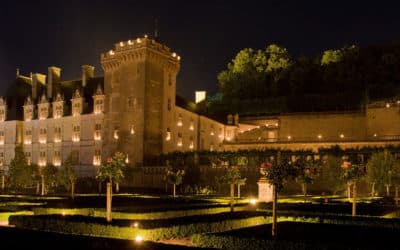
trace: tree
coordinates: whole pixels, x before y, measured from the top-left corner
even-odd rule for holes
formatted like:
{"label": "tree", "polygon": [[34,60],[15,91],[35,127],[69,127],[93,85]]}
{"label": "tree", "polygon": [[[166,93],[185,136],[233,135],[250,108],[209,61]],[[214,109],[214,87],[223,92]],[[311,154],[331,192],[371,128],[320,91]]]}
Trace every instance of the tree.
{"label": "tree", "polygon": [[167,180],[167,182],[173,185],[173,196],[175,199],[176,195],[176,186],[181,184],[183,180],[183,176],[185,175],[185,170],[177,170],[175,171],[169,168],[167,168],[166,176]]}
{"label": "tree", "polygon": [[278,193],[284,188],[284,184],[289,177],[293,178],[297,176],[297,171],[295,167],[286,159],[282,160],[280,151],[278,150],[276,160],[272,162],[265,162],[261,163],[260,169],[260,173],[266,178],[273,188],[273,203],[272,214],[273,218],[272,229],[272,237],[276,238],[277,234],[277,201]]}
{"label": "tree", "polygon": [[239,171],[238,167],[234,166],[229,166],[231,167],[228,167],[225,175],[223,176],[222,177],[222,181],[230,186],[230,211],[233,212],[234,212],[234,185],[235,185],[242,182],[243,180],[241,177],[240,171]]}
{"label": "tree", "polygon": [[60,181],[62,185],[66,188],[70,190],[71,194],[71,199],[74,199],[75,189],[75,185],[77,177],[75,167],[78,163],[76,156],[75,158],[75,153],[71,152],[67,159],[65,161],[61,169],[60,174]]}
{"label": "tree", "polygon": [[106,218],[109,223],[111,220],[112,192],[112,186],[113,182],[119,183],[124,176],[122,169],[125,165],[125,161],[126,157],[122,152],[116,152],[112,157],[108,157],[106,163],[103,163],[99,169],[96,178],[102,181],[106,180],[108,181],[107,188],[107,209]]}
{"label": "tree", "polygon": [[328,155],[322,162],[322,172],[321,177],[325,186],[326,190],[327,189],[334,195],[343,190],[345,183],[343,179],[338,177],[343,176],[343,170],[340,166],[342,162],[342,161],[339,157],[331,155]]}
{"label": "tree", "polygon": [[291,64],[291,58],[286,48],[278,46],[279,45],[274,44],[270,44],[266,49],[265,51],[267,56],[267,65],[266,70],[267,72],[271,72],[279,70],[288,68]]}
{"label": "tree", "polygon": [[28,163],[22,148],[21,146],[16,146],[15,151],[15,155],[13,159],[11,160],[9,170],[9,184],[14,190],[21,191],[21,189],[29,187],[33,185],[34,183],[34,173],[32,167],[28,165]]}
{"label": "tree", "polygon": [[342,170],[343,168],[343,173],[342,177],[345,182],[353,186],[353,193],[352,212],[352,216],[356,216],[356,212],[357,194],[357,184],[359,180],[363,177],[364,173],[363,168],[362,170],[361,166],[355,164],[351,164],[351,162],[346,161],[345,160],[341,166]]}
{"label": "tree", "polygon": [[49,190],[51,190],[57,186],[58,169],[54,166],[50,164],[40,168],[41,175],[42,179],[42,195],[43,195],[47,194]]}
{"label": "tree", "polygon": [[385,152],[380,152],[372,154],[367,164],[367,180],[371,185],[372,188],[371,195],[374,196],[377,189],[380,193],[386,186],[386,195],[389,196],[390,191],[390,187],[393,183],[392,179],[394,174],[396,174],[395,168],[396,160],[388,151],[383,151]]}
{"label": "tree", "polygon": [[307,192],[307,186],[313,182],[313,178],[310,167],[312,167],[310,165],[311,163],[304,160],[298,159],[295,163],[295,167],[296,167],[298,172],[297,181],[301,184],[303,196],[304,196],[304,202],[306,202]]}

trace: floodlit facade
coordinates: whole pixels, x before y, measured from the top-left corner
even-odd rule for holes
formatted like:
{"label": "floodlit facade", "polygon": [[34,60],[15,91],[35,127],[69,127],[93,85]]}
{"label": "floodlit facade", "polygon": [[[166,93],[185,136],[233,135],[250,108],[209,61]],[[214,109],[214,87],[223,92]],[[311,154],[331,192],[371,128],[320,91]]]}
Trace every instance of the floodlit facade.
{"label": "floodlit facade", "polygon": [[176,80],[180,67],[180,56],[169,48],[146,36],[144,37],[117,43],[113,49],[101,55],[100,59],[105,77],[94,77],[94,66],[82,65],[82,75],[80,79],[67,81],[61,80],[61,69],[53,66],[48,68],[48,75],[36,73],[26,76],[20,75],[18,70],[14,86],[5,97],[0,98],[0,167],[7,171],[10,161],[14,158],[15,146],[21,145],[29,162],[44,166],[48,165],[61,166],[70,154],[75,154],[79,163],[78,172],[79,176],[94,176],[97,169],[106,158],[118,150],[128,155],[130,166],[142,166],[145,159],[175,151],[229,150],[275,148],[302,150],[338,145],[344,148],[351,147],[400,145],[400,103],[396,100],[369,104],[364,111],[347,113],[326,113],[284,114],[276,116],[240,117],[236,115],[228,115],[226,123],[222,123],[202,115],[198,112],[206,97],[205,92],[199,92],[197,98],[199,103],[187,102],[176,96]]}
{"label": "floodlit facade", "polygon": [[[80,176],[94,176],[98,167],[105,159],[116,151],[121,151],[128,155],[131,166],[139,166],[143,164],[144,159],[175,151],[216,150],[223,150],[223,141],[228,137],[232,137],[236,128],[234,125],[226,125],[193,112],[196,105],[176,97],[176,79],[180,66],[180,56],[164,45],[146,37],[115,44],[115,48],[101,55],[101,62],[104,72],[104,77],[94,77],[94,66],[82,65],[82,79],[65,81],[61,80],[61,69],[53,66],[48,68],[48,75],[36,73],[29,76],[20,75],[18,70],[14,87],[7,97],[0,98],[0,162],[2,169],[7,171],[10,162],[14,157],[15,147],[21,144],[29,163],[45,166],[49,164],[60,167],[70,154],[74,154],[79,163],[78,172]],[[188,104],[192,105],[191,111],[182,107]]]}

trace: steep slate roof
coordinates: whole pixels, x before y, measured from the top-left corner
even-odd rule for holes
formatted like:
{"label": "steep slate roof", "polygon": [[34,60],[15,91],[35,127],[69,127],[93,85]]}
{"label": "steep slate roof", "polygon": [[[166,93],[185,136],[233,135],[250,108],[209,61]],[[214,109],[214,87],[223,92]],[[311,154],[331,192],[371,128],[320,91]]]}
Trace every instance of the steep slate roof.
{"label": "steep slate roof", "polygon": [[[93,97],[99,85],[104,93],[104,77],[94,77],[87,80],[85,87],[82,87],[82,80],[61,81],[53,85],[54,91],[53,89],[54,97],[58,92],[64,97],[64,115],[71,115],[71,98],[76,89],[79,89],[80,93],[84,97],[83,114],[85,114],[93,112]],[[7,89],[6,97],[5,97],[7,104],[7,120],[23,120],[23,106],[25,101],[28,96],[32,96],[32,82],[31,78],[20,75],[15,79],[13,84]],[[46,86],[38,83],[38,98],[34,101],[35,105],[35,109],[37,112],[37,107],[36,105],[39,101],[43,93],[46,93]],[[48,98],[48,102],[52,102],[52,98]],[[35,119],[37,116],[35,113]]]}

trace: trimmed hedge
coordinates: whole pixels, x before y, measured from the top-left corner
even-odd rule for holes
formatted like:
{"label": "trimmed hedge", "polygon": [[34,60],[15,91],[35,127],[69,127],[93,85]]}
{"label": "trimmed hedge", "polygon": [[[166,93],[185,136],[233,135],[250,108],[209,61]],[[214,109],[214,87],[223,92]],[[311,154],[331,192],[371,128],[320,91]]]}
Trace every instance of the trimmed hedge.
{"label": "trimmed hedge", "polygon": [[[221,213],[229,211],[230,208],[227,206],[219,207],[203,208],[183,210],[173,210],[162,212],[135,213],[131,212],[112,212],[112,218],[115,219],[142,220],[146,220],[163,219],[183,217],[188,216],[201,215],[205,215]],[[41,208],[34,208],[32,209],[35,215],[48,215],[55,214],[74,215],[78,215],[98,217],[106,218],[106,213],[105,209],[91,208],[79,208],[73,209],[65,208],[67,209],[59,208]],[[250,207],[246,206],[237,206],[234,211],[248,211]]]}
{"label": "trimmed hedge", "polygon": [[193,222],[187,223],[186,219],[182,217],[181,222],[187,224],[178,224],[171,220],[171,226],[149,228],[149,229],[131,227],[130,225],[121,226],[117,225],[119,220],[114,220],[111,224],[107,224],[104,219],[102,224],[98,219],[93,222],[82,222],[82,216],[10,216],[9,223],[17,227],[73,234],[108,237],[126,239],[134,239],[136,235],[140,235],[146,240],[156,240],[190,236],[196,233],[217,232],[225,231],[240,228],[253,226],[272,222],[270,217],[261,216],[258,214],[244,218],[232,218],[226,219],[222,216],[216,215],[214,221],[205,220],[207,217],[200,222]]}
{"label": "trimmed hedge", "polygon": [[379,249],[383,247],[386,249],[398,249],[397,243],[398,234],[400,233],[399,229],[394,230],[386,228],[372,228],[363,226],[345,225],[320,224],[296,222],[280,222],[278,225],[278,235],[277,239],[273,239],[271,235],[271,225],[265,225],[217,233],[204,234],[202,235],[197,234],[192,236],[192,241],[195,246],[202,247],[209,247],[227,249]]}

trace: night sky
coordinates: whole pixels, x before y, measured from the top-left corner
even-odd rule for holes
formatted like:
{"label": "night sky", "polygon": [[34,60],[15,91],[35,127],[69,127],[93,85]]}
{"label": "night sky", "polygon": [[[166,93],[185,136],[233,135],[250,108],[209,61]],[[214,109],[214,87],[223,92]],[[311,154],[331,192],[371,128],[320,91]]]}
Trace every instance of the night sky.
{"label": "night sky", "polygon": [[15,77],[15,69],[19,67],[22,74],[29,75],[29,71],[47,74],[47,66],[57,66],[62,68],[62,80],[78,79],[81,74],[80,65],[89,64],[96,67],[96,75],[103,75],[99,62],[100,54],[113,48],[115,43],[147,35],[152,36],[154,32],[154,19],[158,20],[159,40],[181,55],[181,70],[178,77],[177,94],[193,101],[195,90],[207,90],[211,96],[217,91],[217,73],[224,69],[240,49],[251,47],[263,50],[267,44],[274,43],[287,48],[292,56],[297,57],[302,54],[309,56],[314,56],[327,49],[333,49],[355,44],[360,46],[391,43],[400,41],[400,9],[396,1],[330,1],[260,0],[224,1],[220,0],[208,1],[171,0],[161,1],[135,0],[93,1],[6,1],[1,2],[0,13],[0,95],[4,95]]}

